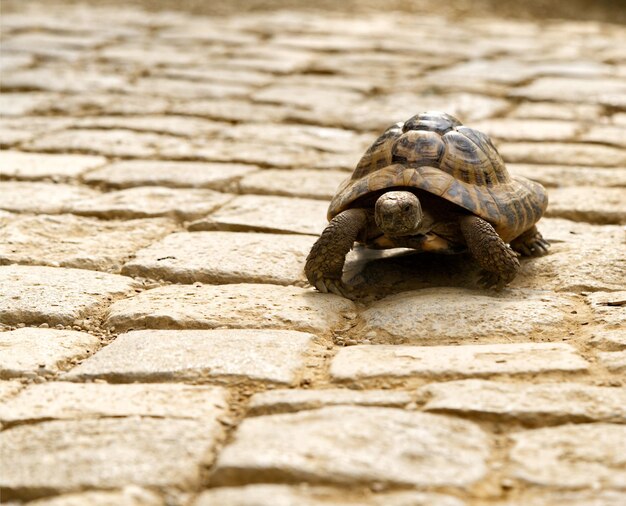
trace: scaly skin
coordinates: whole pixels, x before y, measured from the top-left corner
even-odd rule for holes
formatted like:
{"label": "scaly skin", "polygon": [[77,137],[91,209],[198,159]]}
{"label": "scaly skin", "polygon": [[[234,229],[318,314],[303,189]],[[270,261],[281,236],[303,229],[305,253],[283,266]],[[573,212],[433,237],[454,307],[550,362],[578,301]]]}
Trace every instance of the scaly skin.
{"label": "scaly skin", "polygon": [[311,285],[316,287],[320,292],[326,293],[331,292],[351,299],[350,289],[343,284],[341,280],[346,254],[350,251],[360,232],[367,226],[367,212],[363,209],[358,208],[347,210],[334,217],[313,246],[307,258],[305,266],[305,274]]}
{"label": "scaly skin", "polygon": [[470,252],[479,265],[486,271],[480,281],[485,287],[495,286],[496,290],[500,290],[514,279],[520,267],[519,261],[515,252],[498,235],[490,224],[484,220],[474,215],[460,217],[460,227]]}
{"label": "scaly skin", "polygon": [[537,229],[535,225],[510,242],[512,248],[523,256],[534,257],[538,257],[547,254],[550,243],[544,239],[540,232]]}

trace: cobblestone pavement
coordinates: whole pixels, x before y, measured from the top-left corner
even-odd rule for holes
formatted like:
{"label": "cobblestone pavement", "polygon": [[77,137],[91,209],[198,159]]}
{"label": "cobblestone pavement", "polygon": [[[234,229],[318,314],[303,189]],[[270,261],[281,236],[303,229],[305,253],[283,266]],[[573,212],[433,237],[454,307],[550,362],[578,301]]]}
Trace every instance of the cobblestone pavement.
{"label": "cobblestone pavement", "polygon": [[[516,22],[493,18],[451,22],[442,17],[386,13],[354,15],[275,12],[216,18],[116,9],[36,9],[27,12],[2,15],[0,250],[0,456],[5,503],[40,505],[319,506],[323,505],[448,506],[616,506],[626,504],[626,269],[623,225],[626,221],[626,29],[588,22]],[[552,204],[539,227],[553,245],[548,257],[523,261],[521,275],[502,293],[476,289],[477,270],[463,257],[352,254],[346,274],[371,294],[355,302],[312,290],[302,275],[303,260],[324,225],[328,199],[381,129],[423,110],[444,110],[494,137],[512,173],[532,177],[547,186]]]}

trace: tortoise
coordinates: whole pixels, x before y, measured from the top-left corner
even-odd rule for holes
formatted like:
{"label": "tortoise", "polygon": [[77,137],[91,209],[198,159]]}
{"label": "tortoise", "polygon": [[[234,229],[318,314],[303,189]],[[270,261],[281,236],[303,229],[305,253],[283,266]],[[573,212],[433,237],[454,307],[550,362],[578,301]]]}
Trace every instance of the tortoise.
{"label": "tortoise", "polygon": [[341,280],[345,257],[356,241],[367,247],[381,249],[403,247],[423,252],[458,253],[468,251],[483,270],[479,284],[500,290],[514,279],[520,267],[518,256],[540,256],[546,254],[549,246],[535,226],[547,207],[548,201],[545,189],[538,183],[522,177],[510,176],[500,155],[487,134],[465,126],[453,116],[440,112],[424,112],[391,126],[372,144],[359,161],[352,175],[340,185],[328,209],[328,225],[312,248],[306,260],[305,273],[310,283],[323,293],[330,292],[349,297],[352,291]]}

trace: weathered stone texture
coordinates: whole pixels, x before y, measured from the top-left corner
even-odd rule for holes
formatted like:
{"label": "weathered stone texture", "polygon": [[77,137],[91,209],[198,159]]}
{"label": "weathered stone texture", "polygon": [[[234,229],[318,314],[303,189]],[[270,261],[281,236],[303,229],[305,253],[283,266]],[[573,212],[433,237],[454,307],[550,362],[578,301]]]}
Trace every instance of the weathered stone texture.
{"label": "weathered stone texture", "polygon": [[106,161],[105,157],[82,155],[60,155],[29,153],[14,151],[1,151],[0,156],[0,172],[3,177],[10,177],[29,180],[49,178],[59,180],[74,178],[87,171],[104,165]]}
{"label": "weathered stone texture", "polygon": [[127,275],[156,279],[163,279],[181,283],[205,282],[210,283],[238,283],[245,282],[272,283],[284,285],[299,283],[304,284],[303,264],[315,238],[307,236],[232,232],[184,232],[170,235],[145,249],[138,251],[134,259],[125,264],[122,272]]}
{"label": "weathered stone texture", "polygon": [[130,485],[123,488],[119,491],[96,491],[62,495],[48,499],[41,499],[28,502],[29,506],[83,506],[88,504],[91,506],[166,506],[165,500],[155,493],[137,486]]}
{"label": "weathered stone texture", "polygon": [[440,416],[404,411],[390,408],[328,407],[294,414],[273,415],[246,419],[238,428],[233,442],[224,449],[218,459],[212,479],[214,485],[230,485],[256,481],[282,481],[297,482],[303,479],[329,483],[368,483],[375,481],[386,484],[422,486],[468,486],[485,476],[490,443],[486,434],[472,423]]}
{"label": "weathered stone texture", "polygon": [[243,193],[277,195],[319,199],[330,200],[334,195],[339,185],[348,175],[345,171],[331,170],[319,170],[297,169],[288,170],[268,169],[244,176],[239,182],[239,190]]}
{"label": "weathered stone texture", "polygon": [[169,328],[173,329],[230,327],[239,328],[277,328],[326,333],[345,324],[356,316],[353,302],[332,294],[321,294],[302,288],[257,284],[234,284],[217,286],[167,286],[146,291],[135,297],[120,301],[111,305],[107,325],[118,330],[149,328]]}
{"label": "weathered stone texture", "polygon": [[97,198],[100,194],[90,188],[65,184],[56,184],[37,182],[0,181],[0,209],[16,212],[25,213],[57,214],[67,212],[74,203],[82,199]]}
{"label": "weathered stone texture", "polygon": [[551,189],[550,194],[550,203],[545,216],[565,218],[570,220],[604,224],[626,224],[626,188],[593,188],[593,198],[588,197],[589,188],[584,186],[580,187],[574,187]]}
{"label": "weathered stone texture", "polygon": [[136,251],[175,229],[175,223],[166,219],[116,221],[106,221],[69,215],[41,216],[30,216],[18,215],[0,226],[0,265],[13,263],[58,266],[114,272],[119,272],[124,262],[130,258]]}
{"label": "weathered stone texture", "polygon": [[18,395],[0,405],[0,423],[37,422],[49,420],[95,418],[128,417],[138,416],[160,418],[199,419],[209,419],[215,411],[225,409],[228,404],[227,394],[222,388],[176,384],[140,384],[118,385],[102,383],[91,383],[49,382],[44,384],[30,386]]}
{"label": "weathered stone texture", "polygon": [[99,338],[86,333],[68,330],[61,330],[45,328],[22,328],[17,330],[0,333],[0,376],[5,378],[39,374],[43,375],[57,372],[72,362],[85,357],[94,351],[99,345]]}
{"label": "weathered stone texture", "polygon": [[559,343],[522,343],[510,344],[447,346],[363,345],[348,347],[340,350],[333,360],[330,373],[336,381],[357,381],[378,378],[388,378],[405,379],[416,377],[482,376],[500,374],[508,375],[559,372],[579,372],[587,370],[588,364],[570,345]]}
{"label": "weathered stone texture", "polygon": [[135,287],[132,279],[111,274],[75,269],[66,269],[47,267],[23,266],[0,266],[0,300],[4,301],[0,309],[0,323],[12,325],[23,323],[28,324],[72,325],[78,319],[92,316],[98,309],[114,298],[132,292]]}
{"label": "weathered stone texture", "polygon": [[626,483],[626,471],[624,467],[624,456],[626,452],[626,426],[598,423],[593,424],[568,425],[517,433],[512,436],[514,443],[511,453],[511,467],[510,472],[512,476],[529,484],[562,488],[623,489]]}

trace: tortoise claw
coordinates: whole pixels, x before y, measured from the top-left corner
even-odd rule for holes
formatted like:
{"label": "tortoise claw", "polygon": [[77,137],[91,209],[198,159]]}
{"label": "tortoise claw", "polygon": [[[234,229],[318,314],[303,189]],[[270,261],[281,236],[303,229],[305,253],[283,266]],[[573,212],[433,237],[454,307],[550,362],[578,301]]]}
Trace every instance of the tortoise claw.
{"label": "tortoise claw", "polygon": [[332,293],[342,297],[350,299],[353,298],[352,289],[343,284],[341,280],[330,278],[319,278],[313,285],[322,293]]}

